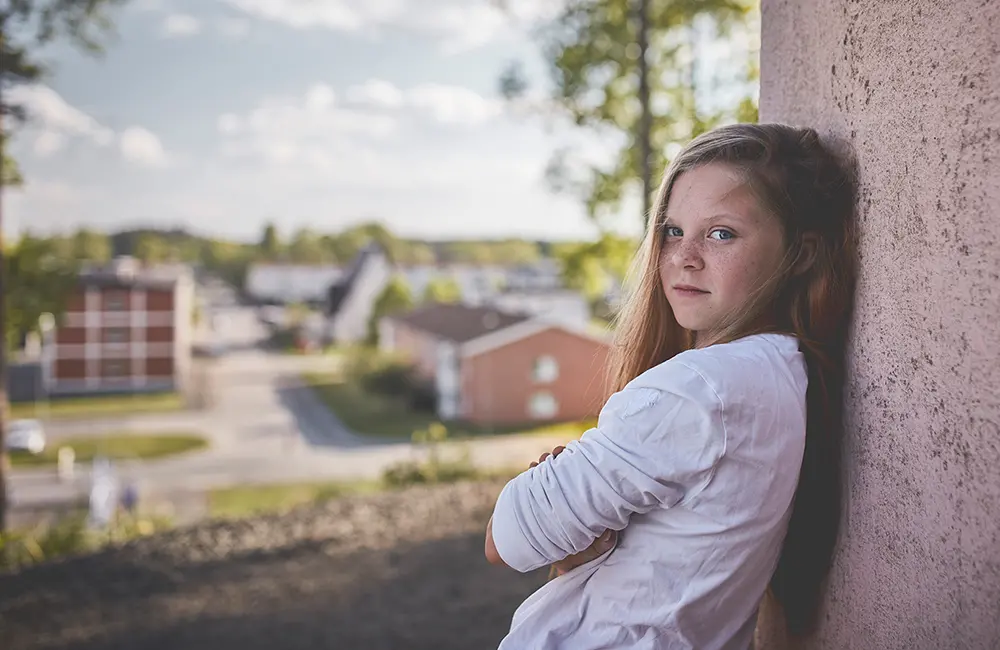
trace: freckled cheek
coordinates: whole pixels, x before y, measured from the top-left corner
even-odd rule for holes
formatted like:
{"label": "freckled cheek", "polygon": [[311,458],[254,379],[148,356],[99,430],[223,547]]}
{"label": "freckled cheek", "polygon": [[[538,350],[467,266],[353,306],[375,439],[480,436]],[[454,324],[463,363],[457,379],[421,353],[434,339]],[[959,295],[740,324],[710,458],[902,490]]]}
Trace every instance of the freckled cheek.
{"label": "freckled cheek", "polygon": [[742,255],[741,251],[731,250],[722,250],[716,255],[715,260],[716,277],[720,284],[728,290],[742,293],[748,291],[759,282],[762,269],[761,262],[752,256]]}

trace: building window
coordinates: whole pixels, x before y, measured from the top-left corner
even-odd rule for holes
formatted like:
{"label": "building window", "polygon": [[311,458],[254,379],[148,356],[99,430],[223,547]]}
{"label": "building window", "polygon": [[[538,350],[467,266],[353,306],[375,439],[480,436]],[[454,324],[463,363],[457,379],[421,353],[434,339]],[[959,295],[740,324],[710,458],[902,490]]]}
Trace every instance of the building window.
{"label": "building window", "polygon": [[557,361],[554,357],[548,356],[542,356],[535,360],[533,371],[533,376],[536,383],[550,383],[556,380],[559,375],[559,366]]}
{"label": "building window", "polygon": [[125,296],[121,293],[108,293],[106,300],[106,311],[121,311],[125,309]]}
{"label": "building window", "polygon": [[104,376],[111,378],[123,377],[127,375],[128,366],[126,360],[104,360]]}
{"label": "building window", "polygon": [[546,419],[555,417],[558,412],[558,404],[553,395],[547,392],[538,392],[531,396],[528,407],[529,413],[533,418]]}
{"label": "building window", "polygon": [[106,328],[104,331],[104,341],[107,343],[124,343],[128,341],[128,332],[126,328]]}

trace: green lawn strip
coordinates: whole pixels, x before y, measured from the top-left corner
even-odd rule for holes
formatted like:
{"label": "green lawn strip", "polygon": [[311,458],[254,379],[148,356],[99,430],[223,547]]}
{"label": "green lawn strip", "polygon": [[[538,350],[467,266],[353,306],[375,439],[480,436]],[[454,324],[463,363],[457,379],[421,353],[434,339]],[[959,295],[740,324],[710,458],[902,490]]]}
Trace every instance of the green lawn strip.
{"label": "green lawn strip", "polygon": [[59,419],[101,417],[142,412],[161,412],[181,410],[186,406],[183,396],[178,393],[164,393],[98,396],[83,398],[58,398],[43,402],[18,403],[10,405],[11,418],[44,418]]}
{"label": "green lawn strip", "polygon": [[380,481],[342,481],[285,484],[247,485],[215,489],[208,493],[209,516],[217,518],[237,518],[266,513],[286,511],[300,505],[318,503],[343,496],[376,492],[385,488]]}
{"label": "green lawn strip", "polygon": [[59,448],[70,447],[75,451],[75,462],[89,462],[96,456],[102,456],[113,459],[156,459],[207,448],[209,443],[204,437],[190,432],[161,432],[149,434],[143,433],[113,432],[106,435],[67,438],[54,442],[50,442],[41,454],[33,455],[26,452],[10,452],[11,465],[23,467],[53,465],[57,463]]}
{"label": "green lawn strip", "polygon": [[[303,373],[303,379],[316,393],[321,400],[348,428],[359,434],[390,438],[409,438],[415,430],[423,429],[437,421],[436,414],[412,410],[403,398],[395,398],[372,393],[349,381],[342,381],[323,373]],[[444,423],[450,439],[468,439],[496,434],[545,435],[563,434],[570,438],[577,438],[595,424],[596,420],[543,424],[529,424],[521,426],[484,427],[465,423]]]}

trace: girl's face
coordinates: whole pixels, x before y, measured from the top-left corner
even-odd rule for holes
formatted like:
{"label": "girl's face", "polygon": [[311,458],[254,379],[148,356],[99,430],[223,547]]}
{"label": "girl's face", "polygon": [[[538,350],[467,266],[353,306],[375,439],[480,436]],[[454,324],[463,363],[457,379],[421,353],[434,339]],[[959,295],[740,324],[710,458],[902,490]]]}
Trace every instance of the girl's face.
{"label": "girl's face", "polygon": [[674,182],[668,202],[665,222],[661,229],[663,244],[659,262],[659,271],[663,289],[677,321],[681,326],[696,333],[696,343],[717,333],[729,315],[741,309],[759,286],[778,270],[785,247],[782,228],[777,219],[761,209],[750,190],[733,167],[720,163],[710,163],[682,173]]}

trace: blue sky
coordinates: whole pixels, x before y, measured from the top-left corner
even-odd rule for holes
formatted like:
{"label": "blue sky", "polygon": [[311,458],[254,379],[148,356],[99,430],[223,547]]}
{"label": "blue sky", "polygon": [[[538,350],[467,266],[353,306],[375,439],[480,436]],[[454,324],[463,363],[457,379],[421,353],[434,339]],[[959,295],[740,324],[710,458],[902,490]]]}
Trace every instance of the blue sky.
{"label": "blue sky", "polygon": [[[489,0],[135,0],[116,13],[117,33],[101,58],[87,57],[62,45],[45,52],[54,72],[42,85],[17,90],[36,119],[17,136],[11,148],[27,179],[26,186],[5,196],[5,231],[52,232],[87,225],[105,229],[127,226],[185,227],[201,233],[243,239],[257,238],[266,221],[274,221],[286,235],[303,226],[334,232],[359,221],[378,220],[404,236],[584,238],[596,233],[575,197],[553,195],[542,178],[545,166],[556,147],[572,143],[594,157],[607,149],[596,137],[517,112],[497,97],[497,77],[510,59],[524,59],[537,82],[545,77],[527,29],[551,3],[534,0],[513,1],[514,19],[497,11]],[[621,222],[639,222],[634,203],[624,209]]]}

